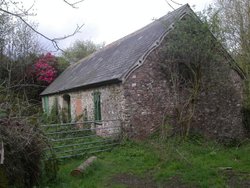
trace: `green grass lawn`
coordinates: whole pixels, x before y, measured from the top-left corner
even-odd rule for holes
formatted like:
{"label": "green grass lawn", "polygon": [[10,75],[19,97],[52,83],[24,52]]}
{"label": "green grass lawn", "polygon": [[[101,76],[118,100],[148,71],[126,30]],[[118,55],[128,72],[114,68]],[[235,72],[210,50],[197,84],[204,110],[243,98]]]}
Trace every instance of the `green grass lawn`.
{"label": "green grass lawn", "polygon": [[111,152],[107,152],[97,155],[98,159],[81,177],[74,177],[70,176],[70,172],[84,161],[87,158],[81,158],[63,161],[60,166],[58,177],[54,183],[47,184],[47,187],[56,188],[100,187],[111,187],[115,188],[122,187],[208,187],[250,187],[250,142],[246,143],[238,147],[224,147],[212,142],[206,142],[202,140],[197,140],[180,142],[176,139],[172,139],[167,141],[163,141],[155,139],[150,139],[146,141],[138,142],[126,141],[119,146],[115,147]]}

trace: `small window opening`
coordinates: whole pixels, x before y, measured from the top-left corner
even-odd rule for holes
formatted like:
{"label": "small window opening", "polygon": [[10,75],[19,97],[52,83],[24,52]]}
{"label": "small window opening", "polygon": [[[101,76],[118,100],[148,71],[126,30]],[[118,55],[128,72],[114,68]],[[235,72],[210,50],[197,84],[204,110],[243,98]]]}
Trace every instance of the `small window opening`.
{"label": "small window opening", "polygon": [[194,68],[195,67],[191,66],[190,67],[184,63],[180,63],[177,65],[179,65],[178,67],[179,71],[180,85],[184,85],[193,83],[194,79],[194,73],[193,75]]}

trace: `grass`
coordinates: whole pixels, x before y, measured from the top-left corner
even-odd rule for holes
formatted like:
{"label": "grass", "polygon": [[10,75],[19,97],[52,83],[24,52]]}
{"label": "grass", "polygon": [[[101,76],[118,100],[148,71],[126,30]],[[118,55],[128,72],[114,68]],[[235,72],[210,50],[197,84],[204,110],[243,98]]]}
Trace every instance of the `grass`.
{"label": "grass", "polygon": [[[250,142],[246,143],[240,147],[224,147],[213,142],[209,142],[201,140],[190,140],[183,142],[178,141],[178,139],[173,139],[165,141],[155,139],[151,139],[141,142],[137,142],[127,141],[109,152],[102,153],[98,155],[98,159],[81,177],[74,177],[70,176],[70,172],[84,161],[84,159],[75,159],[62,161],[57,180],[53,183],[48,184],[47,187],[56,188],[70,187],[74,188],[83,187],[111,187],[115,188],[122,187],[139,187],[147,184],[151,187],[177,187],[183,185],[190,187],[241,187],[250,183]],[[226,167],[232,170],[222,170]],[[132,183],[137,183],[136,185]]]}

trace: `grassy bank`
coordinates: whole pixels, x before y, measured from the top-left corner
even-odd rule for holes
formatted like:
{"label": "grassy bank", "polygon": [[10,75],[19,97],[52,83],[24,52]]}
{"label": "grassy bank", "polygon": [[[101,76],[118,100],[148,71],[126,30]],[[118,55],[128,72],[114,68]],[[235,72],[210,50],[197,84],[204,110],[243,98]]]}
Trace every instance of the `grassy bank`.
{"label": "grassy bank", "polygon": [[202,140],[191,140],[184,142],[180,142],[176,139],[165,141],[154,139],[142,142],[133,142],[129,141],[125,142],[111,151],[98,155],[98,160],[80,177],[70,177],[70,171],[82,163],[84,159],[77,159],[64,161],[60,166],[58,178],[55,182],[46,186],[55,188],[72,187],[72,188],[85,187],[157,187],[248,187],[250,184],[250,142],[246,143],[238,147],[227,148],[212,142],[206,142]]}

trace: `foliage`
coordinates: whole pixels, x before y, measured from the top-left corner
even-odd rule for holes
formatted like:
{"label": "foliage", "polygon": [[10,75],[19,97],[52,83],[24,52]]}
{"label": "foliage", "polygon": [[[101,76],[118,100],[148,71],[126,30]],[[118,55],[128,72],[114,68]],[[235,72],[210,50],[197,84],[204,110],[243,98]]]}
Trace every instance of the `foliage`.
{"label": "foliage", "polygon": [[31,187],[37,183],[39,179],[41,171],[41,162],[43,151],[46,145],[44,139],[35,126],[31,126],[28,122],[25,122],[19,119],[10,119],[4,118],[0,120],[1,125],[0,130],[0,137],[4,144],[5,158],[3,166],[4,172],[8,179],[9,184],[13,186],[24,187]]}
{"label": "foliage", "polygon": [[41,106],[40,102],[33,100],[28,100],[18,93],[16,93],[12,91],[7,91],[9,90],[3,87],[0,87],[0,118],[13,117],[23,118],[24,119],[29,118],[33,119],[37,118],[37,117],[41,111],[40,104]]}
{"label": "foliage", "polygon": [[213,54],[214,50],[216,47],[215,40],[211,34],[207,23],[201,23],[195,16],[191,15],[187,15],[181,20],[176,24],[175,29],[170,33],[171,37],[167,38],[169,44],[166,47],[166,51],[170,57],[172,61],[180,62],[184,62],[188,64],[195,64],[192,66],[198,66],[204,62],[212,62],[215,58]]}
{"label": "foliage", "polygon": [[57,63],[55,56],[54,56],[50,53],[46,53],[48,54],[43,55],[37,59],[37,60],[31,68],[30,73],[35,79],[36,82],[40,82],[45,84],[46,85],[50,84],[56,77],[57,75],[57,71],[55,67]]}
{"label": "foliage", "polygon": [[211,30],[218,40],[219,39],[231,54],[237,62],[237,63],[243,70],[247,77],[249,74],[249,61],[248,61],[250,54],[250,28],[249,24],[250,16],[249,14],[250,4],[248,0],[237,0],[233,1],[223,0],[216,0],[216,4],[214,6],[210,6],[203,14],[205,14]]}
{"label": "foliage", "polygon": [[250,8],[250,4],[249,0],[236,0],[232,1],[224,0],[216,0],[216,4],[212,7],[212,5],[209,10],[210,24],[214,30],[212,30],[215,35],[220,38],[224,45],[234,58],[238,64],[244,72],[245,76],[244,85],[244,94],[243,113],[244,117],[243,117],[245,125],[249,132],[250,128],[249,122],[250,116],[249,112],[250,106],[250,66],[249,62],[250,54],[250,26],[249,24],[250,20],[250,16],[249,12]]}
{"label": "foliage", "polygon": [[[20,187],[30,187],[38,183],[42,175],[46,179],[51,179],[51,177],[55,178],[56,174],[55,170],[56,164],[53,160],[47,168],[47,163],[43,163],[44,157],[44,151],[45,147],[50,147],[46,139],[43,135],[39,130],[37,126],[39,118],[41,115],[41,104],[33,101],[28,101],[17,94],[11,91],[7,91],[7,89],[3,87],[0,87],[0,142],[3,141],[4,145],[5,153],[5,157],[4,166],[1,165],[0,169],[0,173],[4,173],[7,178],[9,184],[13,186]],[[0,188],[2,183],[0,179]],[[44,169],[49,169],[46,171],[42,170]]]}
{"label": "foliage", "polygon": [[50,111],[50,113],[46,114],[48,113],[43,113],[43,115],[39,118],[39,122],[42,124],[46,125],[47,124],[56,124],[61,123],[60,117],[58,111],[58,107],[57,105],[59,104],[54,103]]}
{"label": "foliage", "polygon": [[[45,66],[43,62],[41,62],[36,64],[36,71],[40,70],[41,75],[34,77],[31,76],[29,70],[31,66],[35,66],[34,63],[37,59],[40,53],[44,51],[40,44],[38,39],[38,35],[35,31],[38,25],[28,20],[29,15],[25,15],[31,10],[24,10],[24,7],[21,2],[15,1],[12,2],[0,1],[0,24],[0,85],[4,86],[6,89],[14,91],[21,95],[25,98],[30,99],[34,99],[39,100],[39,94],[44,88],[46,86],[54,79],[55,75],[54,76],[55,71],[59,74],[67,67],[67,63],[63,62],[62,58],[58,58],[57,63],[58,69],[50,64],[52,63],[47,63],[53,67]],[[15,19],[11,12],[18,15],[21,19]],[[48,53],[45,58],[48,60]],[[43,74],[43,70],[45,73],[45,77]],[[53,70],[54,67],[57,70]],[[42,58],[39,60],[43,61]]]}
{"label": "foliage", "polygon": [[63,53],[64,58],[68,60],[69,62],[74,63],[87,56],[100,49],[105,45],[103,44],[95,44],[91,41],[84,41],[76,40],[71,46],[71,47],[66,48]]}
{"label": "foliage", "polygon": [[224,0],[217,0],[217,3],[215,8],[217,16],[219,23],[219,27],[221,32],[223,32],[223,35],[226,40],[228,49],[236,56],[240,54],[244,56],[245,56],[246,60],[249,55],[249,49],[250,31],[249,20],[250,22],[250,17],[249,13],[250,3],[248,0],[236,0],[232,1]]}
{"label": "foliage", "polygon": [[177,126],[180,130],[177,131],[184,137],[188,136],[195,111],[197,98],[199,96],[204,76],[209,76],[214,61],[216,60],[217,56],[214,52],[217,50],[218,44],[213,37],[208,28],[208,24],[202,23],[193,15],[188,15],[178,22],[173,30],[168,36],[166,40],[165,53],[164,61],[161,62],[160,65],[162,72],[166,77],[166,80],[170,81],[170,86],[173,97],[173,101],[175,108],[175,113]]}
{"label": "foliage", "polygon": [[[15,92],[19,95],[23,95],[23,98],[29,98],[36,99],[39,97],[35,96],[35,90],[41,91],[41,87],[37,85],[35,87],[31,87],[33,83],[28,79],[27,71],[27,67],[31,65],[37,57],[36,53],[41,52],[41,48],[37,39],[37,35],[35,35],[31,29],[23,22],[18,19],[15,19],[9,15],[5,14],[1,14],[0,17],[1,24],[0,28],[1,32],[0,37],[1,42],[0,45],[0,85],[6,88],[7,92],[11,90]],[[33,22],[29,24],[35,28],[36,26]],[[1,4],[0,6],[7,6],[10,4]]]}
{"label": "foliage", "polygon": [[[1,14],[0,16],[0,20],[1,24],[0,29],[1,32],[0,37],[1,42],[0,45],[1,49],[0,53],[1,57],[0,58],[7,57],[11,60],[14,61],[18,61],[19,58],[22,59],[32,54],[37,54],[37,53],[42,51],[42,49],[38,41],[37,35],[35,34],[34,34],[33,30],[24,23],[18,19],[14,19],[10,16],[5,14]],[[37,26],[36,24],[31,22],[30,24],[35,30]],[[25,61],[24,63],[23,61],[24,65],[26,65]]]}
{"label": "foliage", "polygon": [[70,65],[68,61],[64,58],[59,56],[60,57],[56,57],[57,64],[56,68],[58,72],[58,76],[60,74]]}
{"label": "foliage", "polygon": [[248,74],[247,78],[244,83],[244,100],[242,112],[243,112],[243,123],[249,135],[250,135],[250,78]]}
{"label": "foliage", "polygon": [[42,54],[40,57],[34,56],[31,63],[29,63],[25,68],[25,72],[21,74],[25,76],[25,80],[17,85],[14,89],[19,89],[19,91],[25,91],[28,89],[30,91],[26,93],[28,99],[33,99],[40,100],[39,94],[60,74],[66,69],[69,64],[62,58],[58,57],[55,56],[50,53],[45,53],[47,54]]}
{"label": "foliage", "polygon": [[236,0],[232,1],[224,0],[216,0],[216,3],[208,8],[205,12],[202,13],[206,15],[206,20],[209,24],[211,30],[216,38],[220,40],[224,46],[234,59],[238,67],[239,72],[241,72],[244,79],[243,82],[243,96],[244,98],[242,111],[243,117],[243,122],[245,127],[249,135],[250,131],[250,73],[249,69],[250,45],[250,29],[249,24],[250,16],[249,12],[250,8],[250,4],[248,0]]}
{"label": "foliage", "polygon": [[[110,152],[103,153],[96,157],[99,158],[89,170],[80,177],[70,177],[68,174],[85,160],[82,158],[71,160],[67,160],[61,163],[57,182],[45,185],[53,188],[60,187],[111,187],[133,187],[142,186],[146,183],[151,182],[151,184],[146,184],[150,187],[167,187],[171,185],[175,187],[243,187],[247,181],[250,171],[248,164],[250,161],[248,153],[250,148],[249,142],[237,147],[226,148],[213,142],[206,141],[201,138],[197,139],[189,139],[184,142],[180,142],[179,138],[175,138],[164,141],[152,139],[142,142],[137,142],[127,141],[120,145]],[[232,167],[231,176],[226,174],[228,170],[219,170],[223,167]],[[235,184],[229,183],[232,178],[236,180]],[[115,177],[120,176],[120,181]]]}
{"label": "foliage", "polygon": [[[31,187],[38,182],[41,175],[42,168],[50,170],[55,167],[52,163],[42,164],[43,150],[47,145],[45,138],[37,128],[37,120],[41,113],[41,104],[39,100],[39,94],[46,84],[51,81],[51,76],[54,80],[54,72],[61,73],[67,64],[60,59],[59,62],[52,72],[48,70],[49,66],[44,66],[43,61],[34,65],[39,53],[43,51],[38,41],[37,36],[34,32],[37,26],[34,23],[28,22],[29,10],[25,11],[18,1],[10,1],[1,0],[0,3],[0,87],[0,143],[3,139],[5,150],[5,164],[0,166],[0,179],[1,185],[6,180],[4,176],[8,177],[8,183],[15,187]],[[40,76],[36,75],[36,80],[31,77],[28,70],[33,64],[36,70],[40,70]],[[56,57],[47,55],[45,59],[51,61]],[[15,19],[15,14],[17,15],[18,19]],[[46,77],[42,77],[44,72]],[[54,170],[51,175],[55,175]]]}

